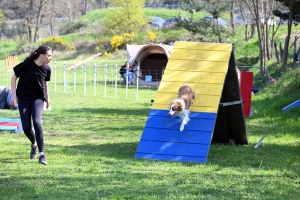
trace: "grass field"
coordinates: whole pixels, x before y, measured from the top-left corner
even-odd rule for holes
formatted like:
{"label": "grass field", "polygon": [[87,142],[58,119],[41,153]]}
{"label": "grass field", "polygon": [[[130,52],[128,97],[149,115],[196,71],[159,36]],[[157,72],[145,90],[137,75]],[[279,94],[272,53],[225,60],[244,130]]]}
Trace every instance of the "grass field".
{"label": "grass field", "polygon": [[[54,92],[52,86],[51,93],[52,111],[44,111],[43,124],[45,135],[45,151],[48,161],[48,166],[39,165],[37,160],[29,160],[30,144],[24,134],[14,134],[7,132],[0,132],[0,192],[3,199],[252,199],[298,199],[300,192],[299,120],[298,111],[293,110],[283,113],[279,109],[297,97],[296,92],[293,96],[283,93],[274,96],[274,92],[281,90],[281,85],[293,90],[298,87],[296,80],[289,80],[278,83],[265,89],[263,93],[253,96],[254,115],[246,120],[249,145],[242,146],[220,145],[211,145],[208,160],[206,164],[157,161],[152,160],[134,159],[135,152],[151,107],[150,100],[156,97],[156,89],[139,89],[139,100],[135,99],[135,88],[128,88],[129,99],[121,95],[116,98],[112,97],[94,96],[92,87],[87,88],[87,94],[60,91]],[[18,118],[18,111],[0,110],[0,117],[13,118]],[[258,148],[253,147],[263,135],[267,136]],[[125,94],[125,87],[117,89],[121,94]],[[288,77],[296,77],[289,73]]]}
{"label": "grass field", "polygon": [[[69,66],[84,59],[89,55],[78,55],[74,52],[54,52],[54,56],[57,61],[57,91],[54,86],[54,63],[51,64],[53,74],[50,84],[51,111],[45,111],[43,115],[43,123],[45,143],[45,151],[48,162],[47,166],[38,164],[38,160],[29,160],[30,143],[24,134],[13,134],[9,132],[0,132],[0,199],[8,200],[29,199],[120,199],[184,199],[188,200],[195,199],[215,200],[224,199],[298,200],[300,195],[300,139],[299,134],[300,114],[299,107],[282,112],[282,108],[299,99],[300,95],[299,69],[290,70],[270,67],[269,71],[279,74],[276,82],[267,86],[261,91],[252,97],[253,116],[245,119],[249,144],[244,146],[232,145],[211,145],[206,164],[134,159],[134,155],[151,108],[151,99],[155,99],[157,88],[140,87],[136,98],[137,91],[135,87],[129,87],[127,91],[123,85],[118,85],[116,98],[113,82],[115,75],[113,69],[109,73],[109,78],[105,97],[103,84],[104,76],[98,76],[97,95],[94,95],[93,70],[91,66],[95,63],[103,70],[104,63],[113,66],[125,63],[125,57],[111,58],[97,58],[88,64],[86,94],[84,90],[82,68],[78,68],[76,90],[74,94],[74,71],[67,72],[68,88],[64,91],[64,76],[63,65]],[[257,43],[254,39],[249,42],[244,42],[242,38],[238,36],[232,41],[236,47],[235,54],[238,59],[245,57],[245,60],[253,59],[253,65],[257,65]],[[1,67],[0,72],[0,85],[10,85],[11,72],[7,72]],[[9,43],[1,46],[0,57],[4,57],[15,48],[16,43]],[[0,118],[19,118],[18,111],[6,110],[0,110]],[[262,136],[267,136],[258,148],[253,148]],[[177,13],[165,12],[165,17],[171,17]],[[154,11],[148,15],[157,15],[159,11]],[[0,59],[0,66],[4,65],[4,61]],[[19,56],[20,61],[24,58],[24,54]],[[98,17],[103,15],[94,15]]]}

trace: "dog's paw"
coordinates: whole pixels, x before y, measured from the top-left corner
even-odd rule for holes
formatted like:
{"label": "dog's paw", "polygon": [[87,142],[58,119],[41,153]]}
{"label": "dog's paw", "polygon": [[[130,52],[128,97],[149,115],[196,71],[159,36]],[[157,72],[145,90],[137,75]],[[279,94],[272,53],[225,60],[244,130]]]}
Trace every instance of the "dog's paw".
{"label": "dog's paw", "polygon": [[184,129],[184,124],[181,124],[180,129],[181,133]]}

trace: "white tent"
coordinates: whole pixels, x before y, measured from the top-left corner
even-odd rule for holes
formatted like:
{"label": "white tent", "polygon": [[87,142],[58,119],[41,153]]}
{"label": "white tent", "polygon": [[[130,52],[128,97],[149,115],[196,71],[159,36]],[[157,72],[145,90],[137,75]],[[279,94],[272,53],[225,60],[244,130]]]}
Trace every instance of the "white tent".
{"label": "white tent", "polygon": [[[172,50],[173,46],[170,45],[158,44],[132,45],[127,44],[128,61],[134,65],[136,65],[137,73],[136,75],[139,77],[138,82],[139,85],[152,86],[158,86],[162,77],[162,75],[166,66]],[[134,79],[134,83],[136,84],[137,79]]]}

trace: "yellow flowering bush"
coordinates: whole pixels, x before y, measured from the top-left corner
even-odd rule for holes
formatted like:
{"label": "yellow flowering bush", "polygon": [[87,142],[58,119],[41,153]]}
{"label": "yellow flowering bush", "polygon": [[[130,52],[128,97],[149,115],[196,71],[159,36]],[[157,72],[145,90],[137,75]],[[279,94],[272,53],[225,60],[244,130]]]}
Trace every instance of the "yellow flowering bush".
{"label": "yellow flowering bush", "polygon": [[46,39],[42,40],[42,44],[45,45],[51,46],[53,50],[74,50],[76,49],[75,46],[72,45],[65,41],[61,38],[56,36],[51,36],[53,37],[44,38]]}
{"label": "yellow flowering bush", "polygon": [[153,42],[156,40],[156,36],[155,33],[151,32],[153,31],[148,31],[147,33],[150,41]]}
{"label": "yellow flowering bush", "polygon": [[124,37],[119,35],[117,35],[113,37],[112,36],[111,41],[110,39],[112,49],[116,50],[122,45],[124,45]]}
{"label": "yellow flowering bush", "polygon": [[112,57],[112,54],[107,52],[104,52],[103,56],[106,57]]}
{"label": "yellow flowering bush", "polygon": [[122,35],[117,35],[112,37],[110,40],[111,46],[113,50],[117,50],[121,48],[127,43],[129,43],[133,41],[133,40],[136,36],[136,34],[134,33],[126,33]]}

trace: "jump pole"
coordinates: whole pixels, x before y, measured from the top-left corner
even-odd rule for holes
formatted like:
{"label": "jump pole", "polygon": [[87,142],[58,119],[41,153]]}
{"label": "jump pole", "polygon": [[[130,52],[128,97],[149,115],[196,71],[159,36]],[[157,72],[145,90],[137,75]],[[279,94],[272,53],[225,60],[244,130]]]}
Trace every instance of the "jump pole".
{"label": "jump pole", "polygon": [[71,66],[66,69],[68,70],[73,70],[71,69],[76,68],[82,64],[85,63],[90,60],[100,56],[102,55],[102,53],[98,53],[90,57],[86,58],[86,59],[79,62],[78,63]]}
{"label": "jump pole", "polygon": [[94,96],[96,96],[96,81],[97,83],[96,76],[96,63],[94,63]]}
{"label": "jump pole", "polygon": [[115,70],[115,98],[117,98],[117,86],[118,72],[118,66],[116,63]]}
{"label": "jump pole", "polygon": [[105,64],[104,69],[104,97],[106,97],[106,86],[107,82],[106,84],[107,80],[107,64]]}
{"label": "jump pole", "polygon": [[66,92],[66,65],[64,61],[64,92]]}
{"label": "jump pole", "polygon": [[[76,68],[74,68],[74,93],[76,93]],[[75,62],[74,66],[76,64]]]}
{"label": "jump pole", "polygon": [[86,63],[84,63],[84,95],[86,95]]}
{"label": "jump pole", "polygon": [[287,106],[282,109],[282,111],[285,111],[292,108],[296,107],[300,105],[300,99]]}
{"label": "jump pole", "polygon": [[56,78],[56,59],[54,62],[54,90],[56,93],[56,88],[57,90],[56,85],[57,84],[56,81],[57,81]]}

